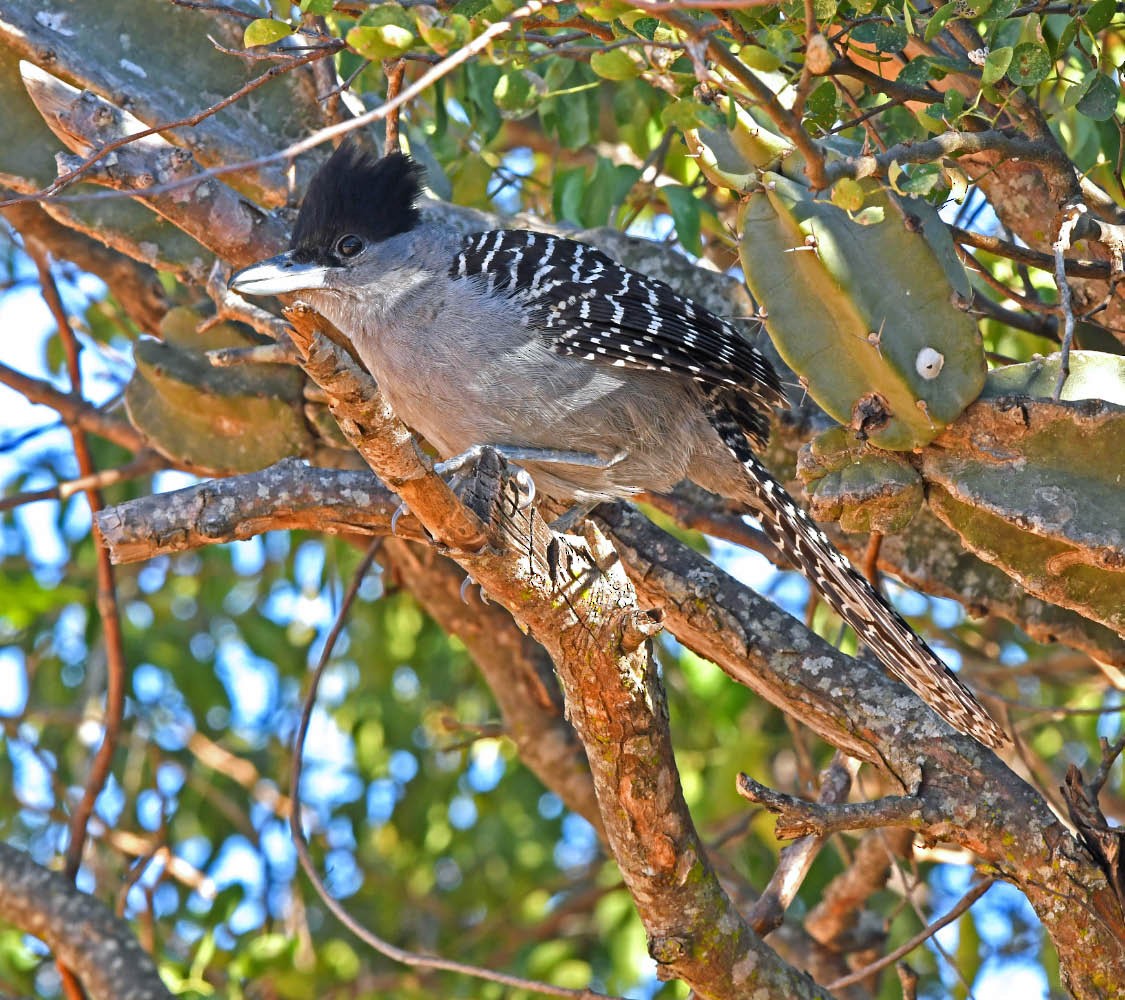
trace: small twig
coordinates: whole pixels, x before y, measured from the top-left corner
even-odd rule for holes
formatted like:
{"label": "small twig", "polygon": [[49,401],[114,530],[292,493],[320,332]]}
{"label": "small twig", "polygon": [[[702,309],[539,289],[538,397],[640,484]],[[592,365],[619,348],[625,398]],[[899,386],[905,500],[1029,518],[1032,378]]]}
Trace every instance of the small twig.
{"label": "small twig", "polygon": [[998,279],[964,247],[955,244],[955,249],[964,264],[980,276],[983,281],[1005,299],[1009,299],[1025,310],[1034,313],[1055,315],[1058,307],[1052,303],[1046,303],[1040,300],[1037,293],[1022,294]]}
{"label": "small twig", "polygon": [[[824,837],[814,834],[810,834],[782,849],[777,866],[765,889],[747,914],[746,919],[755,932],[764,937],[781,925],[785,914],[800,888],[824,842]],[[823,772],[818,802],[823,805],[835,805],[845,800],[851,787],[852,775],[860,763],[837,751],[829,767]]]}
{"label": "small twig", "polygon": [[[387,94],[386,99],[388,103],[394,100],[398,95],[401,89],[406,67],[405,61],[400,60],[384,62],[384,70],[387,82]],[[388,114],[385,121],[385,137],[384,154],[400,150],[399,123],[401,107],[397,107]]]}
{"label": "small twig", "polygon": [[1073,203],[1064,207],[1057,237],[1052,243],[1055,276],[1059,299],[1058,309],[1063,318],[1063,332],[1061,342],[1060,369],[1053,396],[1055,402],[1060,399],[1062,390],[1069,373],[1069,356],[1074,334],[1075,324],[1071,289],[1066,275],[1065,252],[1070,248],[1073,231],[1088,210],[1083,203]]}
{"label": "small twig", "polygon": [[903,1000],[917,1000],[917,989],[919,981],[919,975],[910,965],[905,962],[899,962],[896,966],[896,971],[899,977],[903,992]]}
{"label": "small twig", "polygon": [[544,995],[589,1000],[605,996],[589,990],[567,989],[436,956],[429,956],[397,947],[374,933],[355,919],[328,891],[313,863],[301,821],[300,783],[303,767],[304,746],[321,678],[328,664],[351,607],[381,544],[381,539],[375,539],[368,548],[355,573],[341,603],[339,611],[326,639],[310,681],[293,747],[293,762],[290,780],[290,795],[293,805],[289,816],[291,832],[300,864],[326,908],[363,942],[391,960],[411,967],[452,972],[499,984],[513,989],[524,990]]}
{"label": "small twig", "polygon": [[736,788],[739,794],[750,801],[763,806],[778,817],[775,834],[779,839],[789,839],[814,834],[822,836],[837,832],[886,826],[899,826],[915,828],[920,824],[922,801],[918,796],[887,796],[873,801],[827,805],[812,802],[774,790],[741,772],[736,781]]}
{"label": "small twig", "polygon": [[1102,758],[1094,775],[1086,785],[1087,794],[1092,801],[1097,801],[1101,791],[1109,777],[1109,773],[1114,763],[1125,749],[1125,736],[1122,736],[1118,741],[1111,745],[1104,737],[1099,740]]}
{"label": "small twig", "polygon": [[100,490],[108,486],[134,479],[167,466],[167,460],[156,453],[145,450],[125,465],[59,483],[51,487],[12,495],[0,499],[0,511],[9,510],[28,504],[45,500],[67,500],[76,493],[91,490]]}
{"label": "small twig", "polygon": [[879,531],[872,531],[869,536],[863,560],[863,574],[876,590],[880,590],[880,583],[878,571],[878,561],[883,539],[883,533]]}
{"label": "small twig", "polygon": [[827,985],[828,990],[837,990],[859,983],[876,973],[904,957],[944,927],[956,920],[987,892],[996,880],[988,877],[969,890],[955,906],[944,916],[925,927],[922,931],[891,952],[866,966]]}
{"label": "small twig", "polygon": [[1059,340],[1057,317],[1050,315],[1033,315],[1006,308],[990,298],[979,289],[973,289],[973,294],[967,309],[968,313],[983,315],[993,318],[1006,325],[1055,341]]}
{"label": "small twig", "polygon": [[209,2],[202,0],[169,0],[173,5],[185,8],[225,14],[231,17],[247,21],[253,20],[259,15],[225,4]]}
{"label": "small twig", "polygon": [[[952,226],[950,232],[955,242],[967,245],[1048,272],[1056,272],[1056,259],[1051,255],[1020,246],[999,238]],[[1106,261],[1065,259],[1065,273],[1070,276],[1109,280],[1113,274],[1111,264]]]}

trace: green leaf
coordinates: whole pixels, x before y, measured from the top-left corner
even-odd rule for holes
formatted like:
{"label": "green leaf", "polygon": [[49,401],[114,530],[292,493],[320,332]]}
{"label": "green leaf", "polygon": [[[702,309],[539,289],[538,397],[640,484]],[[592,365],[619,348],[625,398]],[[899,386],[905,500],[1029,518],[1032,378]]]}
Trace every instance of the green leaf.
{"label": "green leaf", "polygon": [[851,215],[851,219],[857,224],[863,226],[871,226],[880,224],[884,221],[886,213],[884,206],[870,205]]}
{"label": "green leaf", "polygon": [[699,128],[719,129],[723,127],[726,118],[712,105],[706,105],[699,101],[690,98],[676,101],[665,107],[661,115],[662,124],[667,128],[678,128],[684,130]]}
{"label": "green leaf", "polygon": [[349,47],[363,57],[376,61],[397,58],[409,50],[414,43],[415,37],[412,31],[395,24],[386,24],[375,26],[362,26],[353,28],[348,32],[346,40]]}
{"label": "green leaf", "polygon": [[294,32],[294,28],[285,22],[268,18],[260,18],[252,21],[245,27],[243,42],[245,48],[268,45],[290,35]]}
{"label": "green leaf", "polygon": [[1007,75],[1012,82],[1020,86],[1033,86],[1041,82],[1050,72],[1052,64],[1049,53],[1045,46],[1039,43],[1027,42],[1015,47]]}
{"label": "green leaf", "polygon": [[555,219],[580,224],[584,191],[586,186],[585,170],[581,167],[556,172],[552,195],[552,210]]}
{"label": "green leaf", "polygon": [[1097,70],[1088,71],[1081,81],[1067,90],[1063,97],[1062,106],[1067,109],[1075,107],[1086,95],[1099,75]]}
{"label": "green leaf", "polygon": [[614,81],[624,81],[638,76],[640,72],[640,67],[629,54],[622,48],[593,53],[590,58],[590,68],[600,77]]}
{"label": "green leaf", "polygon": [[445,55],[465,44],[470,39],[471,29],[469,20],[462,15],[451,14],[446,18],[441,18],[431,22],[422,17],[416,7],[416,30],[424,42],[440,55]]}
{"label": "green leaf", "polygon": [[1117,84],[1105,74],[1099,72],[1077,104],[1077,108],[1079,112],[1096,121],[1105,121],[1112,117],[1116,109],[1119,93]]}
{"label": "green leaf", "polygon": [[1097,33],[1109,25],[1117,9],[1116,0],[1097,0],[1087,11],[1083,17],[1086,26],[1090,32]]}
{"label": "green leaf", "polygon": [[490,6],[489,0],[460,0],[453,8],[451,12],[468,18],[474,17]]}
{"label": "green leaf", "polygon": [[964,109],[965,101],[964,95],[959,91],[951,89],[946,92],[943,100],[945,111],[945,117],[951,121],[957,119],[961,114]]}
{"label": "green leaf", "polygon": [[1013,59],[1013,48],[1009,46],[1003,46],[989,52],[982,69],[982,84],[994,84],[1005,76]]}
{"label": "green leaf", "polygon": [[502,72],[499,67],[480,62],[471,62],[466,65],[467,97],[478,112],[474,123],[485,142],[490,141],[498,131],[502,123],[502,119],[494,103],[493,94]]}
{"label": "green leaf", "polygon": [[660,22],[656,19],[649,16],[645,16],[634,19],[630,18],[624,22],[629,26],[634,33],[650,41],[654,39],[656,30],[659,26]]}
{"label": "green leaf", "polygon": [[752,68],[765,72],[771,72],[779,68],[782,64],[783,60],[774,53],[762,47],[754,45],[743,45],[738,54],[740,60]]}
{"label": "green leaf", "polygon": [[682,246],[691,253],[698,255],[702,253],[701,232],[701,203],[688,188],[673,185],[660,188],[660,194],[668,207],[674,223],[677,235]]}
{"label": "green leaf", "polygon": [[[835,85],[831,81],[825,80],[812,91],[808,98],[807,105],[808,112],[814,119],[823,120],[835,117],[837,102],[837,98]],[[731,107],[734,108],[734,102],[731,102]]]}
{"label": "green leaf", "polygon": [[857,212],[862,208],[865,198],[865,193],[862,185],[857,181],[851,178],[842,178],[832,186],[831,195],[831,201],[838,207],[850,213]]}
{"label": "green leaf", "polygon": [[924,56],[914,58],[903,68],[898,77],[899,82],[910,86],[919,87],[925,86],[934,73],[934,66],[931,60]]}
{"label": "green leaf", "polygon": [[874,41],[877,51],[884,53],[894,53],[902,51],[906,46],[909,40],[909,36],[905,28],[898,24],[887,24],[880,22],[876,25]]}
{"label": "green leaf", "polygon": [[995,0],[989,7],[985,15],[984,20],[988,22],[995,22],[1002,21],[1009,17],[1012,13],[1019,5],[1019,0]]}
{"label": "green leaf", "polygon": [[944,29],[945,25],[959,15],[955,3],[948,3],[937,11],[927,24],[924,34],[924,42],[930,42]]}
{"label": "green leaf", "polygon": [[1073,18],[1068,20],[1059,37],[1055,50],[1055,57],[1057,58],[1064,54],[1074,41],[1077,34],[1079,24],[1078,20]]}
{"label": "green leaf", "polygon": [[599,156],[592,178],[584,184],[582,202],[575,220],[587,227],[602,226],[611,221],[611,214],[624,200],[629,191],[640,175],[640,169],[627,165],[615,166],[611,161]]}
{"label": "green leaf", "polygon": [[502,74],[493,90],[493,98],[498,109],[505,119],[518,119],[532,113],[539,101],[540,95],[535,85],[536,79],[525,70],[516,70]]}
{"label": "green leaf", "polygon": [[300,10],[304,13],[316,15],[322,15],[332,13],[334,0],[301,0],[300,5]]}

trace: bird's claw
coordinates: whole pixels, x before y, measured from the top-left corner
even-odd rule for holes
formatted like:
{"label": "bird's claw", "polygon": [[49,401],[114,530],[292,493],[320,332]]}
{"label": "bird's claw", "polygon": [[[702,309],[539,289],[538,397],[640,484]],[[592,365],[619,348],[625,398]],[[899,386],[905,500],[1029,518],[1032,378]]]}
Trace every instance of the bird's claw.
{"label": "bird's claw", "polygon": [[405,502],[401,502],[392,516],[390,524],[390,531],[392,536],[396,535],[398,522],[405,515],[411,514],[409,508]]}
{"label": "bird's claw", "polygon": [[[471,575],[467,575],[461,585],[460,590],[460,597],[463,603],[467,605],[470,603],[469,598],[469,594],[470,588],[477,583]],[[491,603],[482,587],[479,591],[481,602],[487,605]]]}
{"label": "bird's claw", "polygon": [[536,497],[536,488],[534,480],[524,468],[517,468],[513,477],[519,490],[519,498],[516,504],[516,509],[521,512],[531,507]]}

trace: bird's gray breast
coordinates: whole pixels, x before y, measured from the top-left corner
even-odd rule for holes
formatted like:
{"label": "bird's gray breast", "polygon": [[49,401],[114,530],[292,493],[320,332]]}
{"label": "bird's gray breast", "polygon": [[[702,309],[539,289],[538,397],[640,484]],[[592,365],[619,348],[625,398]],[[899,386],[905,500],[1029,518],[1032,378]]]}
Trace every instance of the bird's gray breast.
{"label": "bird's gray breast", "polygon": [[448,457],[481,443],[590,453],[608,461],[623,452],[625,457],[606,469],[534,461],[524,463],[541,491],[560,498],[588,499],[628,495],[638,491],[667,489],[684,477],[701,440],[713,437],[692,386],[668,375],[620,368],[553,353],[547,334],[528,323],[518,299],[480,293],[472,282],[455,280],[416,290],[352,336],[358,352],[398,416]]}

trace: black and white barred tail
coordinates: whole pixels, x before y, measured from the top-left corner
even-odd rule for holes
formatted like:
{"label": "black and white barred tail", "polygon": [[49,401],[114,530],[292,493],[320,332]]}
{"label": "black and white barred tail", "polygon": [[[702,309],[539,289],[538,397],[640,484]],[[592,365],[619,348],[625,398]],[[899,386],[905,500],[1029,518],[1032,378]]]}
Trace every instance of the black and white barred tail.
{"label": "black and white barred tail", "polygon": [[950,725],[993,749],[1009,743],[1008,738],[970,691],[884,599],[851,565],[824,533],[753,454],[735,418],[717,405],[709,417],[733,456],[741,463],[765,533],[779,550],[794,563],[842,619],[855,630],[860,639],[894,676],[901,680]]}

